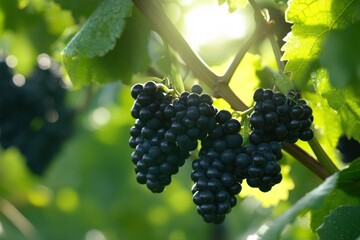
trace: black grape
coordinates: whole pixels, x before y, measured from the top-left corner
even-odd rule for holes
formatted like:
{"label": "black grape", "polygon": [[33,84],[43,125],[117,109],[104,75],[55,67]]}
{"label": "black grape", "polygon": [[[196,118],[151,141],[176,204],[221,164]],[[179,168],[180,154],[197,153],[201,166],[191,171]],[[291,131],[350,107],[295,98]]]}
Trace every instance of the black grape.
{"label": "black grape", "polygon": [[336,147],[340,152],[341,156],[341,160],[345,163],[350,163],[354,160],[360,157],[360,144],[358,141],[353,138],[347,138],[346,135],[343,135],[339,137],[338,142]]}
{"label": "black grape", "polygon": [[270,191],[272,187],[276,184],[280,183],[282,179],[281,168],[278,162],[276,162],[282,158],[281,148],[280,143],[272,141],[274,142],[262,143],[258,145],[249,144],[244,147],[244,152],[239,154],[236,158],[237,173],[237,177],[246,178],[247,183],[250,187],[259,188],[263,192]]}
{"label": "black grape", "polygon": [[191,151],[196,149],[198,145],[198,140],[204,139],[209,131],[215,127],[216,123],[215,116],[217,109],[212,106],[213,101],[210,95],[202,92],[202,88],[198,85],[193,85],[191,92],[185,92],[181,93],[180,97],[165,109],[165,113],[171,122],[171,126],[169,130],[167,130],[165,137],[169,142],[175,142],[178,144],[179,148],[185,151]]}
{"label": "black grape", "polygon": [[39,66],[36,67],[30,77],[21,86],[15,84],[13,80],[13,72],[7,65],[5,61],[0,61],[0,138],[1,146],[6,149],[12,146],[17,147],[25,157],[27,165],[32,172],[39,175],[43,174],[51,161],[59,151],[66,139],[73,135],[74,129],[73,121],[75,116],[74,110],[66,106],[65,101],[67,91],[57,69],[53,66],[44,70]]}
{"label": "black grape", "polygon": [[235,206],[237,201],[236,196],[241,190],[241,183],[242,179],[237,179],[233,172],[236,170],[235,161],[237,154],[241,152],[243,139],[239,132],[241,127],[240,122],[232,117],[228,111],[222,110],[216,114],[217,126],[201,141],[202,147],[199,153],[199,158],[195,160],[192,165],[193,169],[191,177],[194,182],[192,189],[193,195],[193,201],[197,206],[198,213],[202,216],[205,222],[220,223],[224,221],[225,217],[231,210]]}
{"label": "black grape", "polygon": [[253,112],[250,117],[250,124],[252,131],[249,137],[250,142],[254,144],[258,144],[271,141],[284,141],[294,143],[299,139],[304,141],[308,141],[312,139],[314,135],[311,127],[313,120],[312,109],[307,104],[305,100],[301,99],[299,94],[294,91],[290,91],[286,97],[283,93],[277,92],[271,91],[273,90],[260,88],[255,91],[253,96],[255,103]]}
{"label": "black grape", "polygon": [[149,190],[155,193],[159,193],[163,191],[167,185],[171,184],[171,176],[177,173],[180,167],[185,163],[185,159],[189,156],[189,152],[185,150],[180,149],[176,142],[166,140],[166,132],[171,128],[171,120],[166,116],[165,111],[172,101],[172,96],[162,91],[166,86],[161,86],[152,81],[143,84],[137,84],[132,87],[131,94],[135,101],[131,110],[131,114],[136,120],[134,125],[130,130],[130,136],[129,144],[134,150],[131,156],[135,168],[136,178],[140,184],[146,184]]}

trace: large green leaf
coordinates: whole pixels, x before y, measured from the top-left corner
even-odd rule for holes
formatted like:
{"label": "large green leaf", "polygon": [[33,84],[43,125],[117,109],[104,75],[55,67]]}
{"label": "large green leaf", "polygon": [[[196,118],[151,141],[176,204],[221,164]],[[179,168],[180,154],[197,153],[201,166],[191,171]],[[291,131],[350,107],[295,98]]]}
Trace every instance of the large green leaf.
{"label": "large green leaf", "polygon": [[125,27],[125,18],[127,17],[132,4],[130,0],[105,0],[90,17],[77,34],[73,37],[64,50],[64,57],[67,59],[73,59],[79,57],[83,57],[92,58],[96,56],[102,56],[115,47],[116,41],[119,38]]}
{"label": "large green leaf", "polygon": [[78,18],[82,16],[86,16],[87,17],[91,15],[91,14],[101,2],[105,1],[103,0],[75,0],[77,1],[71,0],[55,0],[55,2],[59,4],[62,8],[70,10],[74,17]]}
{"label": "large green leaf", "polygon": [[342,205],[360,205],[360,158],[351,163],[349,167],[343,170],[339,173],[339,177],[337,183],[337,187],[325,200],[323,205],[321,209],[312,212],[311,227],[314,231],[323,223],[325,216],[329,215],[330,211],[335,209]]}
{"label": "large green leaf", "polygon": [[288,210],[279,217],[267,224],[261,227],[256,234],[258,239],[265,240],[269,240],[278,239],[281,233],[286,226],[288,224],[294,221],[295,218],[300,214],[313,209],[317,209],[321,207],[325,199],[331,191],[335,188],[338,177],[338,174],[334,174],[334,175],[328,178],[319,186],[307,194],[297,202]]}
{"label": "large green leaf", "polygon": [[321,96],[326,99],[329,105],[332,109],[336,110],[341,119],[341,127],[343,132],[348,136],[360,140],[360,120],[360,100],[354,93],[352,89],[348,88],[341,89],[335,88],[330,84],[327,72],[323,69],[319,69],[316,73],[312,74],[312,78],[313,84],[317,93]]}
{"label": "large green leaf", "polygon": [[117,0],[104,0],[101,4],[77,33],[70,41],[65,48],[63,52],[63,58],[66,69],[75,87],[78,88],[86,85],[92,82],[99,82],[101,83],[117,79],[106,69],[99,66],[102,56],[103,56],[115,47],[117,40],[122,33],[125,27],[125,18],[127,17],[132,4],[130,0],[119,1]]}
{"label": "large green leaf", "polygon": [[360,23],[356,23],[343,30],[333,31],[331,32],[325,42],[324,47],[322,51],[320,60],[322,65],[327,68],[331,84],[336,87],[344,87],[350,85],[355,89],[360,90],[360,78],[358,72],[358,67],[360,63],[360,48],[356,47],[360,40]]}
{"label": "large green leaf", "polygon": [[[115,48],[111,49],[110,48],[113,44],[108,37],[108,44],[104,37],[103,42],[104,48],[98,48],[98,50],[86,49],[86,45],[78,45],[83,51],[82,52],[73,45],[71,50],[68,46],[72,43],[69,43],[64,52],[64,62],[69,75],[75,86],[77,88],[84,86],[92,82],[101,83],[118,80],[127,83],[131,80],[133,73],[142,72],[147,68],[149,62],[148,49],[148,45],[150,30],[149,25],[141,14],[134,7],[131,18],[127,20],[126,25],[119,39],[115,39]],[[102,57],[102,54],[106,49],[110,50]],[[95,41],[91,44],[97,44]],[[93,57],[90,56],[96,54],[98,54]],[[83,37],[91,37],[85,35]]]}
{"label": "large green leaf", "polygon": [[330,31],[337,29],[343,29],[348,25],[358,20],[359,7],[360,2],[353,0],[344,0],[340,1],[332,0],[290,0],[288,8],[286,12],[286,20],[293,24],[292,31],[285,37],[286,42],[283,48],[285,52],[282,59],[287,61],[285,72],[289,72],[291,79],[300,87],[304,86],[309,78],[309,73],[317,60],[324,41]]}
{"label": "large green leaf", "polygon": [[360,237],[360,227],[359,222],[360,210],[360,206],[341,206],[333,211],[332,211],[330,215],[326,217],[323,224],[317,229],[320,239],[322,240],[357,239]]}
{"label": "large green leaf", "polygon": [[351,163],[349,167],[340,172],[338,184],[338,187],[345,191],[347,194],[356,197],[360,200],[360,159],[357,159]]}
{"label": "large green leaf", "polygon": [[360,203],[360,199],[355,197],[350,196],[340,189],[336,188],[325,200],[323,205],[320,210],[312,211],[311,220],[311,228],[315,231],[323,222],[325,217],[329,214],[331,210],[338,208],[341,205],[359,205]]}

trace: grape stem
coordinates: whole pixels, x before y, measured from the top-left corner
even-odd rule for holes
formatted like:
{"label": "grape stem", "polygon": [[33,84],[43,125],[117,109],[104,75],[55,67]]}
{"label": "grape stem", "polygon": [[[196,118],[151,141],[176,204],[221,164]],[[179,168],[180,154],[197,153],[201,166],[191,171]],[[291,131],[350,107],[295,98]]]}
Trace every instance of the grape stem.
{"label": "grape stem", "polygon": [[320,163],[315,160],[308,161],[313,158],[306,152],[298,146],[294,144],[287,143],[283,142],[282,145],[283,149],[292,156],[298,161],[318,176],[323,180],[330,176],[331,175]]}
{"label": "grape stem", "polygon": [[[197,78],[202,82],[214,90],[214,97],[221,97],[227,101],[234,110],[245,111],[249,109],[233,91],[228,84],[236,68],[251,45],[256,40],[269,30],[270,25],[265,19],[257,5],[253,0],[249,0],[250,4],[254,7],[255,14],[261,14],[261,19],[258,15],[254,17],[258,23],[255,30],[243,48],[239,50],[236,56],[224,75],[220,76],[214,73],[209,67],[191,48],[184,38],[171,21],[158,0],[133,0],[133,3],[148,20],[152,29],[158,33],[179,55],[184,62]],[[330,175],[324,167],[319,164],[316,160],[301,149],[295,145],[285,144],[284,150],[290,154],[301,163],[322,179],[324,179]]]}
{"label": "grape stem", "polygon": [[329,157],[321,146],[317,139],[315,137],[309,141],[308,142],[308,143],[316,156],[319,162],[326,168],[328,172],[332,174],[339,171],[339,170],[335,165],[331,159]]}

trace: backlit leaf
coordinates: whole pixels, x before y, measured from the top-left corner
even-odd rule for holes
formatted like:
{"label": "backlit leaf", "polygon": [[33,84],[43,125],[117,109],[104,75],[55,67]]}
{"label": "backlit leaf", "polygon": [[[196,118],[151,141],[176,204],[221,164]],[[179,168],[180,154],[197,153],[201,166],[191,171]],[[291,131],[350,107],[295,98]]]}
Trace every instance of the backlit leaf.
{"label": "backlit leaf", "polygon": [[285,72],[289,72],[291,79],[300,87],[304,86],[309,78],[309,74],[313,67],[317,63],[320,51],[327,36],[332,30],[339,29],[343,29],[348,25],[358,20],[359,6],[359,1],[351,0],[335,1],[337,0],[320,0],[316,1],[310,0],[291,0],[288,2],[289,6],[286,12],[286,20],[293,24],[292,31],[286,37],[286,42],[282,49],[285,51],[282,59],[287,61]]}

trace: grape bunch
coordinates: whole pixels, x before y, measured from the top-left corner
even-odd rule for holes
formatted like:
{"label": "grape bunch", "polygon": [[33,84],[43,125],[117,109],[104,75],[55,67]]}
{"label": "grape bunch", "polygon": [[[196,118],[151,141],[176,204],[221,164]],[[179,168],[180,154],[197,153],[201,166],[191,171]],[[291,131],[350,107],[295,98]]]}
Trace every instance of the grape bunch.
{"label": "grape bunch", "polygon": [[0,61],[0,142],[2,147],[6,149],[12,146],[17,147],[25,157],[27,165],[32,172],[39,175],[43,174],[48,165],[60,149],[65,140],[72,136],[74,129],[73,125],[74,111],[65,105],[65,99],[67,91],[59,74],[55,68],[45,68],[38,64],[29,78],[22,83],[16,81],[16,77],[8,66],[5,61]]}
{"label": "grape bunch", "polygon": [[197,149],[199,141],[202,144],[197,157],[192,164],[191,178],[194,183],[192,187],[193,201],[197,206],[197,211],[207,223],[220,223],[224,221],[225,217],[237,203],[237,196],[242,188],[241,184],[245,180],[250,187],[258,188],[261,192],[267,192],[282,180],[281,168],[278,162],[282,157],[281,146],[280,142],[286,140],[291,142],[298,138],[305,140],[308,136],[313,118],[311,110],[295,91],[286,95],[266,89],[257,89],[254,95],[255,104],[254,111],[249,118],[252,131],[249,137],[250,142],[243,147],[243,138],[240,133],[241,123],[227,110],[219,110],[212,105],[213,101],[210,95],[202,92],[202,88],[198,85],[194,85],[189,92],[183,92],[178,97],[174,96],[172,91],[161,84],[150,81],[143,84],[135,84],[131,90],[131,95],[135,101],[130,113],[135,120],[134,126],[131,127],[129,144],[134,150],[131,156],[135,168],[136,178],[140,184],[145,184],[152,192],[157,193],[164,191],[165,187],[170,184],[172,175],[176,174],[189,156],[191,151]]}
{"label": "grape bunch", "polygon": [[167,106],[165,110],[166,117],[170,118],[171,124],[171,128],[165,132],[165,139],[172,143],[176,142],[181,150],[187,151],[191,151],[196,149],[198,145],[198,140],[204,139],[209,131],[215,127],[216,123],[215,116],[217,109],[212,106],[213,101],[210,95],[206,94],[202,94],[202,88],[198,85],[194,85],[191,90],[191,92],[183,92],[178,99],[175,100],[172,104]]}
{"label": "grape bunch", "polygon": [[307,104],[305,100],[301,99],[299,94],[294,91],[290,91],[287,96],[279,92],[274,92],[269,89],[258,88],[254,93],[253,99],[255,100],[254,110],[250,117],[251,132],[249,136],[250,143],[259,144],[264,142],[277,141],[281,142],[284,141],[291,143],[295,143],[299,139],[305,141],[311,140],[314,136],[311,126],[313,121],[312,110]]}
{"label": "grape bunch", "polygon": [[258,145],[250,144],[246,145],[243,152],[237,155],[236,160],[236,174],[237,178],[246,178],[247,183],[250,187],[257,188],[262,192],[266,192],[270,191],[273,186],[281,182],[282,178],[281,172],[281,168],[278,162],[282,157],[281,147],[280,142],[272,141],[267,143],[262,143]]}
{"label": "grape bunch", "polygon": [[336,147],[340,152],[341,156],[341,160],[345,163],[350,163],[354,160],[360,157],[360,143],[356,140],[354,138],[350,138],[350,139],[345,135],[343,135],[339,137],[338,142]]}
{"label": "grape bunch", "polygon": [[157,193],[162,192],[166,186],[170,184],[172,175],[178,172],[179,168],[185,163],[185,159],[189,156],[189,152],[180,148],[175,142],[169,142],[166,138],[166,133],[171,127],[171,121],[166,116],[165,111],[172,101],[172,95],[165,92],[165,86],[151,81],[142,84],[137,84],[132,87],[131,91],[131,95],[135,100],[131,112],[132,117],[136,119],[134,126],[130,130],[130,137],[129,144],[134,150],[131,156],[133,162],[135,166],[136,179],[141,184],[145,184],[152,192]]}
{"label": "grape bunch", "polygon": [[232,117],[229,111],[222,110],[217,113],[216,118],[217,124],[215,128],[209,132],[207,137],[202,140],[202,146],[199,154],[199,158],[195,160],[192,165],[193,170],[191,176],[194,183],[192,189],[193,197],[193,201],[197,206],[197,211],[203,218],[205,222],[221,223],[225,219],[225,215],[235,206],[237,201],[236,196],[241,190],[241,185],[242,179],[237,179],[234,174],[235,168],[235,159],[238,153],[242,152],[242,146],[243,139],[239,132],[241,127],[240,122]]}

